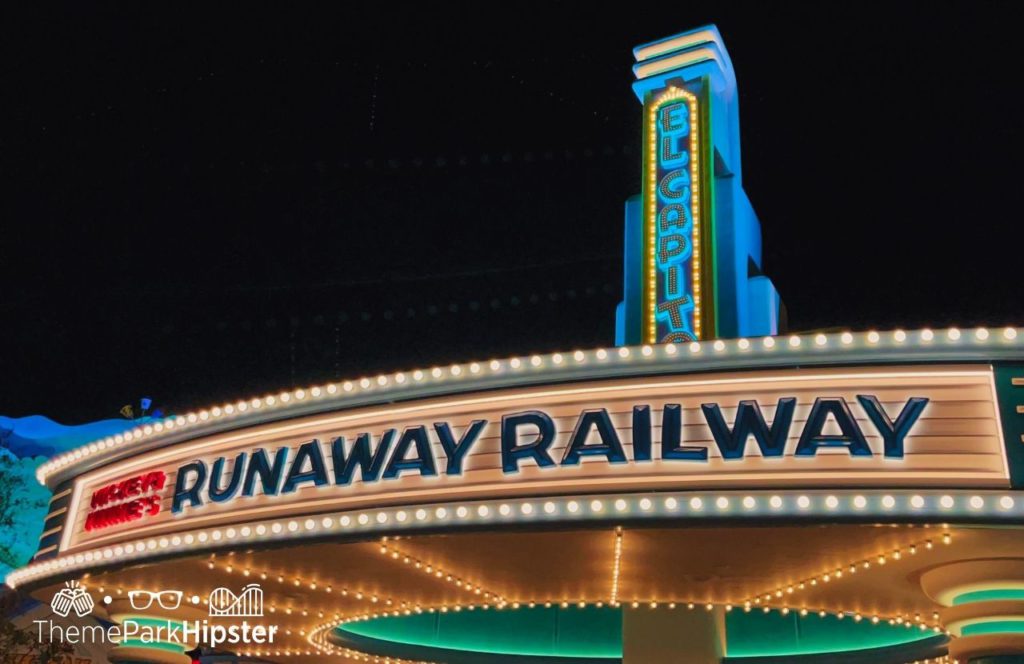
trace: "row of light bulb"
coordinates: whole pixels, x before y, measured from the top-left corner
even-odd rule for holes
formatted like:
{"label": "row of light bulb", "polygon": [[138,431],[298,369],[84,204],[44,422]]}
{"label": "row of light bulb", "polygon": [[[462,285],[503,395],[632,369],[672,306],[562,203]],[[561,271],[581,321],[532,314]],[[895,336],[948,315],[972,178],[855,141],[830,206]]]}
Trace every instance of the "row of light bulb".
{"label": "row of light bulb", "polygon": [[[873,564],[877,567],[885,566],[888,561],[900,561],[904,556],[904,550],[898,548],[891,551],[883,551],[869,558],[854,561],[818,575],[801,580],[776,589],[772,592],[759,593],[745,603],[746,607],[752,604],[760,604],[762,600],[769,602],[801,591],[844,578],[844,570],[846,579],[856,574],[861,570],[870,570]],[[906,555],[915,556],[919,550],[930,551],[935,548],[932,538],[920,542],[911,544],[906,547]],[[947,546],[952,543],[952,535],[948,532],[944,532],[940,541]]]}
{"label": "row of light bulb", "polygon": [[379,549],[381,554],[391,559],[401,562],[438,580],[446,582],[456,587],[481,597],[486,601],[493,601],[500,604],[505,604],[505,599],[501,596],[485,589],[479,584],[475,585],[437,566],[409,555],[398,549],[388,537],[383,537]]}
{"label": "row of light bulb", "polygon": [[322,537],[326,533],[386,533],[431,525],[537,522],[642,518],[702,517],[707,515],[735,517],[772,515],[817,518],[823,515],[850,514],[887,516],[941,514],[945,517],[963,516],[1018,519],[1024,504],[1009,493],[960,495],[932,492],[872,495],[865,492],[848,493],[748,494],[741,497],[726,493],[698,494],[681,492],[672,494],[587,498],[531,499],[388,509],[342,513],[303,519],[280,520],[173,534],[74,553],[36,562],[9,574],[6,582],[12,586],[131,558],[140,559],[164,555],[171,551],[232,548],[247,543]]}
{"label": "row of light bulb", "polygon": [[613,606],[618,604],[619,582],[623,549],[623,543],[624,533],[622,527],[618,526],[615,530],[615,538],[613,556],[613,569],[610,598],[610,602]]}
{"label": "row of light bulb", "polygon": [[[328,399],[344,408],[346,401],[373,392],[384,392],[475,378],[483,378],[528,372],[560,373],[583,367],[610,363],[641,366],[652,360],[670,361],[685,358],[689,361],[747,355],[760,349],[762,355],[784,348],[794,354],[813,353],[822,349],[858,349],[880,345],[928,348],[942,343],[956,347],[968,342],[992,346],[1019,345],[1022,340],[1015,327],[1007,327],[1000,331],[979,327],[969,334],[953,327],[939,332],[926,329],[915,332],[896,330],[884,335],[880,332],[801,335],[711,341],[599,349],[476,362],[387,374],[298,389],[211,407],[183,415],[174,416],[94,441],[47,461],[37,469],[37,478],[42,484],[55,473],[86,459],[120,449],[132,442],[173,434],[183,429],[194,430],[195,435],[224,419],[271,411],[278,417],[286,417],[289,411],[302,412],[308,409],[308,402]],[[698,361],[692,368],[702,369]],[[466,386],[471,388],[474,381],[467,381]]]}

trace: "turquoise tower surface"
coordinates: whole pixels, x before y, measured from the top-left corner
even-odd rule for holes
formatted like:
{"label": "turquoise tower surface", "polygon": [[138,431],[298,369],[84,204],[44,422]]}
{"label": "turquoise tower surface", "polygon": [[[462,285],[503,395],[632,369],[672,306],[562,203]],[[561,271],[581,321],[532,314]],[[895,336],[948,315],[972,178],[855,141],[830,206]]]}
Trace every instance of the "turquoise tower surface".
{"label": "turquoise tower surface", "polygon": [[737,87],[733,67],[717,28],[706,26],[634,48],[634,91],[644,107],[643,192],[627,200],[625,208],[624,297],[616,312],[616,344],[661,343],[778,334],[783,307],[774,285],[762,272],[760,223],[743,188]]}

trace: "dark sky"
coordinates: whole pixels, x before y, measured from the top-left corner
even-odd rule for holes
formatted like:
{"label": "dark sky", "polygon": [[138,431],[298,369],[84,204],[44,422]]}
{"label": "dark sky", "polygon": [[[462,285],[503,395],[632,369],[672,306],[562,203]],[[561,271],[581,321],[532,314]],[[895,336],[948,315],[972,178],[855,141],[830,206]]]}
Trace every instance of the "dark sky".
{"label": "dark sky", "polygon": [[[0,256],[0,415],[44,413],[67,422],[114,416],[121,404],[146,394],[175,409],[370,370],[612,342],[613,309],[621,279],[622,202],[639,188],[640,107],[631,91],[632,46],[709,22],[719,25],[739,76],[745,185],[763,224],[766,269],[786,301],[793,330],[1021,322],[1023,233],[1020,218],[1024,44],[1010,3],[504,3],[464,4],[340,3],[54,6],[2,20]],[[567,315],[563,305],[518,311],[535,296],[573,298],[589,315]],[[452,318],[423,324],[427,296]],[[584,285],[592,282],[598,293],[584,303]]]}

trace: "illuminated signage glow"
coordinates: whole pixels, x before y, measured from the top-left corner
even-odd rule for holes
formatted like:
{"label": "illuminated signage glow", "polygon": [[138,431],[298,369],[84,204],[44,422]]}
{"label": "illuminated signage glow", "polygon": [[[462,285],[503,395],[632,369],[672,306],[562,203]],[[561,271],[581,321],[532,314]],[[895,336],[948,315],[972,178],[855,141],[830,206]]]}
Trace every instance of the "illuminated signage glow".
{"label": "illuminated signage glow", "polygon": [[646,129],[645,247],[646,343],[686,342],[702,338],[703,321],[701,315],[701,214],[699,113],[697,96],[683,88],[671,87],[648,103]]}
{"label": "illuminated signage glow", "polygon": [[[425,425],[406,427],[400,436],[392,427],[378,437],[361,432],[351,444],[339,435],[326,445],[315,439],[300,444],[289,459],[290,447],[280,447],[271,454],[264,449],[240,452],[232,459],[230,474],[226,470],[229,458],[217,457],[210,468],[204,461],[193,461],[177,469],[171,512],[178,514],[189,508],[257,495],[270,496],[293,493],[306,485],[322,487],[351,485],[358,471],[362,484],[398,479],[404,472],[430,478],[441,473],[451,476],[462,475],[464,460],[490,423],[476,419],[458,436],[447,422],[434,423],[431,428],[442,446],[444,466],[435,456],[430,429]],[[684,444],[681,404],[665,404],[658,419],[647,404],[633,406],[629,419],[632,459],[628,455],[623,441],[628,439],[618,430],[606,408],[582,410],[557,462],[551,450],[559,434],[554,418],[548,412],[533,410],[503,415],[500,420],[500,459],[503,474],[519,473],[524,464],[543,468],[580,465],[584,457],[601,457],[610,464],[652,461],[655,430],[660,430],[659,460],[708,463],[709,445]],[[739,401],[734,425],[730,428],[718,403],[704,403],[700,407],[721,459],[743,460],[751,437],[764,458],[783,457],[791,435],[797,398],[783,396],[774,406],[775,418],[769,426],[757,401]],[[814,401],[791,454],[796,457],[815,457],[821,448],[841,448],[854,457],[871,457],[876,455],[845,398],[821,396]],[[904,441],[929,401],[916,396],[906,400],[894,421],[874,395],[857,395],[856,399],[882,444],[881,454],[888,458],[904,458]]]}
{"label": "illuminated signage glow", "polygon": [[[67,503],[67,522],[59,534],[62,553],[144,537],[156,541],[187,528],[209,528],[211,533],[255,519],[310,516],[328,511],[573,494],[743,488],[925,487],[944,486],[998,488],[1009,486],[1008,468],[990,365],[964,364],[940,366],[832,367],[613,378],[549,385],[517,386],[419,398],[253,423],[149,450],[94,469],[77,477]],[[166,472],[165,488],[148,494],[160,511],[94,530],[89,513],[119,505],[123,498],[104,503],[110,492],[138,501],[144,475]]]}
{"label": "illuminated signage glow", "polygon": [[161,510],[159,493],[166,485],[166,476],[164,472],[157,471],[139,475],[114,483],[102,487],[93,492],[90,502],[91,511],[88,515],[84,526],[85,530],[91,531],[140,519],[146,516],[156,516]]}

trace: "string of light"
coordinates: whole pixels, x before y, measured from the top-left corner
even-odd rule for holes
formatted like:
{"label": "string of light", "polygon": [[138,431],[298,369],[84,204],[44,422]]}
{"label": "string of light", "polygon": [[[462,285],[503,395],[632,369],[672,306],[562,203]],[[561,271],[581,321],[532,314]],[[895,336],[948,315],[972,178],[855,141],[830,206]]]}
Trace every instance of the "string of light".
{"label": "string of light", "polygon": [[350,511],[303,519],[277,520],[179,533],[70,553],[34,563],[10,573],[5,581],[12,587],[128,560],[141,560],[171,553],[235,548],[258,543],[293,541],[330,535],[380,535],[427,527],[455,528],[497,524],[558,523],[618,521],[625,517],[635,520],[694,519],[762,519],[769,517],[815,520],[843,515],[873,516],[888,520],[907,518],[930,518],[950,521],[959,518],[984,519],[1015,524],[1024,512],[1024,501],[1015,492],[963,491],[847,491],[743,492],[723,491],[609,495],[482,501],[456,505],[446,504]]}
{"label": "string of light", "polygon": [[619,590],[619,583],[623,545],[623,539],[624,535],[622,527],[618,526],[615,530],[615,536],[613,558],[613,567],[610,600],[611,606],[615,607],[619,606],[618,598]]}
{"label": "string of light", "polygon": [[410,555],[397,548],[393,543],[395,538],[383,537],[380,544],[379,550],[381,554],[389,558],[403,563],[436,579],[445,581],[458,588],[482,597],[487,602],[493,602],[497,605],[502,607],[507,603],[504,597],[485,589],[479,584],[474,584],[437,566]]}
{"label": "string of light", "polygon": [[[762,601],[767,602],[791,596],[818,586],[850,578],[857,574],[859,570],[863,571],[870,570],[874,564],[876,568],[885,566],[888,562],[899,561],[907,556],[916,556],[919,551],[931,551],[935,548],[933,540],[929,538],[900,548],[880,551],[875,555],[859,559],[827,570],[817,575],[812,576],[778,587],[773,590],[760,592],[744,602],[744,606],[759,605]],[[952,534],[947,531],[942,534],[940,540],[945,545],[952,544]]]}
{"label": "string of light", "polygon": [[[214,557],[204,563],[209,570],[220,569],[229,574],[239,573],[244,577],[257,577],[262,581],[273,580],[287,588],[301,588],[305,590],[318,591],[326,595],[333,595],[390,607],[395,605],[395,600],[359,590],[351,590],[343,584],[321,580],[304,579],[299,575],[279,572],[247,566],[239,566],[230,561],[225,561],[218,564]],[[292,607],[287,606],[282,609],[288,616],[294,612]],[[272,603],[268,608],[268,612],[275,613],[278,607]],[[300,609],[299,613],[304,616],[308,615],[308,609]],[[333,617],[340,620],[342,616],[336,612]],[[324,613],[320,610],[317,617],[324,618]]]}
{"label": "string of light", "polygon": [[954,327],[938,332],[927,329],[911,332],[897,330],[883,334],[879,332],[800,335],[693,342],[685,345],[668,344],[620,347],[612,350],[603,348],[464,363],[380,375],[299,389],[220,405],[146,424],[120,434],[99,439],[51,459],[37,468],[37,478],[43,484],[51,476],[87,459],[111,453],[131,443],[175,435],[183,429],[199,435],[223,420],[271,412],[280,417],[307,412],[312,402],[327,401],[343,408],[347,400],[363,399],[367,393],[393,393],[418,387],[460,381],[469,389],[474,385],[473,380],[532,372],[539,376],[556,378],[561,374],[575,375],[583,368],[596,369],[593,375],[599,375],[601,367],[613,365],[625,368],[650,365],[659,361],[671,363],[686,362],[685,369],[701,370],[706,365],[720,366],[723,359],[743,357],[744,367],[754,366],[781,353],[801,364],[829,361],[842,361],[844,353],[876,349],[899,350],[926,359],[936,353],[955,356],[959,349],[1019,349],[1024,346],[1024,338],[1014,326],[999,331],[981,327],[968,334]]}

